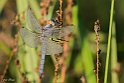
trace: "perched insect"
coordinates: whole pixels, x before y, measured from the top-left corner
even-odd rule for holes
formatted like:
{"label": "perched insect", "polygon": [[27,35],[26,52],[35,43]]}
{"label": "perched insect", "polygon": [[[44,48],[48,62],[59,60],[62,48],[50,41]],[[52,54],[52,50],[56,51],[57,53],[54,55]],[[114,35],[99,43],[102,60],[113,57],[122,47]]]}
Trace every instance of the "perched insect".
{"label": "perched insect", "polygon": [[75,26],[69,25],[71,26],[66,26],[62,28],[55,28],[55,24],[57,23],[56,20],[52,19],[50,24],[48,24],[45,26],[44,27],[40,25],[33,15],[32,11],[30,10],[32,9],[28,9],[26,14],[27,22],[27,26],[25,28],[21,28],[20,30],[20,34],[21,34],[23,41],[24,39],[25,44],[29,46],[30,47],[34,47],[32,48],[39,46],[37,45],[42,45],[41,52],[42,58],[41,56],[40,71],[40,76],[43,72],[44,65],[45,59],[45,55],[51,55],[58,54],[63,52],[63,48],[61,44],[58,43],[54,40],[61,40],[59,41],[63,40],[64,37],[67,36],[73,32],[73,27]]}

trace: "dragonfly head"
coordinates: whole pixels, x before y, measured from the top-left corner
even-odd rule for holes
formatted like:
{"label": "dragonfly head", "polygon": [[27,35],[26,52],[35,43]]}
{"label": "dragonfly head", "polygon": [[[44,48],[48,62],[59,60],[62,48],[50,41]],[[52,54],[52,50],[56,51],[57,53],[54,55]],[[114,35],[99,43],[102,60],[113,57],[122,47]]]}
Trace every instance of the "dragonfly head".
{"label": "dragonfly head", "polygon": [[47,21],[47,25],[44,27],[48,28],[51,28],[53,26],[57,26],[58,24],[57,20],[53,19]]}
{"label": "dragonfly head", "polygon": [[57,27],[59,27],[63,25],[64,24],[58,21],[60,20],[51,19],[53,25]]}
{"label": "dragonfly head", "polygon": [[52,25],[57,26],[59,23],[57,20],[53,19],[51,19],[52,23]]}
{"label": "dragonfly head", "polygon": [[47,29],[48,28],[52,28],[50,27],[55,26],[55,23],[53,21],[49,20],[48,19],[47,24],[45,27]]}
{"label": "dragonfly head", "polygon": [[55,19],[50,19],[52,20],[48,20],[47,23],[48,24],[54,26],[55,26],[57,22],[56,21]]}

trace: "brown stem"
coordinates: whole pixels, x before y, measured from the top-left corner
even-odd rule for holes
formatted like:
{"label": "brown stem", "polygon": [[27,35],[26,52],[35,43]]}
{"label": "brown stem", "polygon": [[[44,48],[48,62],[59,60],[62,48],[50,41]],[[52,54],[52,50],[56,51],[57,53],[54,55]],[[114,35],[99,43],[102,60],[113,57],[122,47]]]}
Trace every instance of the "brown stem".
{"label": "brown stem", "polygon": [[[69,47],[68,49],[68,43],[66,42],[64,42],[64,51],[61,62],[62,66],[61,75],[61,82],[64,83],[65,79],[65,78],[67,67],[65,63],[66,59],[68,55],[68,51]],[[67,0],[67,6],[64,12],[65,20],[65,21],[67,25],[71,24],[72,19],[71,21],[72,17],[72,0]],[[68,39],[68,37],[65,37],[65,39]]]}
{"label": "brown stem", "polygon": [[55,70],[55,76],[54,83],[57,83],[58,77],[59,64],[60,57],[58,56],[60,55],[56,55],[56,59]]}
{"label": "brown stem", "polygon": [[101,51],[99,45],[100,39],[99,35],[100,25],[99,20],[97,20],[94,25],[94,29],[96,36],[96,49],[97,53],[96,60],[96,75],[97,83],[99,83],[99,64],[100,64],[99,60],[99,56]]}
{"label": "brown stem", "polygon": [[17,53],[17,48],[15,46],[11,52],[10,51],[10,56],[8,60],[7,59],[6,63],[3,73],[0,78],[0,81],[3,80],[7,70],[10,62],[12,58],[15,53],[16,51]]}

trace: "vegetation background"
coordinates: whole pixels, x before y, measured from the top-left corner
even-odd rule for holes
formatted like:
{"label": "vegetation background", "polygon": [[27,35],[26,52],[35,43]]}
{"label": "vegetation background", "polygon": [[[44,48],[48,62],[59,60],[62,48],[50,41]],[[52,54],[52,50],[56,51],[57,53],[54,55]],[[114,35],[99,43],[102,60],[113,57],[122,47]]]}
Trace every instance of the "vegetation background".
{"label": "vegetation background", "polygon": [[[104,77],[106,62],[107,47],[108,43],[109,27],[110,14],[111,6],[111,0],[63,0],[63,5],[62,7],[64,24],[75,24],[74,30],[75,28],[75,36],[71,39],[69,43],[69,47],[66,47],[67,43],[63,49],[71,49],[68,51],[63,53],[61,57],[59,57],[59,61],[56,61],[56,57],[52,55],[50,56],[46,56],[45,66],[43,79],[41,80],[38,75],[38,69],[41,55],[40,54],[39,48],[31,48],[25,45],[22,40],[19,33],[19,29],[24,22],[23,15],[28,7],[29,4],[36,17],[41,24],[47,20],[56,17],[57,13],[56,12],[60,7],[59,0],[47,0],[49,1],[41,0],[0,0],[0,83],[4,82],[7,83],[38,83],[42,82],[43,83],[61,83],[59,82],[66,83],[96,83],[96,76],[95,72],[96,66],[96,39],[95,41],[96,36],[94,30],[94,23],[98,18],[100,21],[100,28],[101,26],[100,35],[100,44],[99,44],[101,51],[99,58],[100,63],[99,70],[99,83],[104,83]],[[110,55],[108,69],[108,77],[107,83],[123,83],[124,79],[124,36],[123,38],[124,32],[124,0],[116,0],[115,3],[112,23],[113,23],[112,27],[112,31],[110,51]],[[17,26],[10,23],[14,22]]]}

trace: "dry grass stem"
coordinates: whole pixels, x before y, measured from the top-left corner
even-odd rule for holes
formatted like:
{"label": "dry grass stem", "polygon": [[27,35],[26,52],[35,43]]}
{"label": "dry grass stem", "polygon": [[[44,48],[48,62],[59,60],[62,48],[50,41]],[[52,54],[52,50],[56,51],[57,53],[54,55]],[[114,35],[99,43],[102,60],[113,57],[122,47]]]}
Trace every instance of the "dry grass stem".
{"label": "dry grass stem", "polygon": [[13,56],[17,51],[17,48],[16,47],[14,48],[13,49],[10,53],[9,59],[6,61],[6,64],[2,75],[1,76],[0,81],[2,78],[3,80],[6,73],[10,62]]}
{"label": "dry grass stem", "polygon": [[[59,0],[60,3],[58,4],[60,4],[59,8],[60,9],[56,11],[57,17],[56,15],[56,20],[59,24],[57,25],[60,27],[62,27],[63,23],[62,19],[63,20],[62,14],[63,15],[62,7],[63,1],[64,0]],[[55,78],[54,83],[57,83],[58,77],[58,71],[60,63],[59,64],[60,59],[60,55],[56,55],[56,61],[57,61],[55,65]]]}
{"label": "dry grass stem", "polygon": [[96,61],[96,73],[97,83],[99,83],[99,64],[100,64],[99,60],[99,56],[101,51],[99,46],[100,38],[99,36],[100,26],[99,20],[97,20],[94,25],[94,29],[96,36],[96,48],[97,54],[96,58],[97,56]]}
{"label": "dry grass stem", "polygon": [[[65,78],[67,67],[65,63],[68,53],[69,47],[68,49],[68,44],[65,40],[64,45],[64,51],[61,62],[62,66],[61,75],[61,82],[64,83],[65,79]],[[72,18],[72,0],[67,0],[67,6],[64,12],[65,20],[65,21],[67,25],[71,24]],[[64,38],[67,39],[67,37]]]}

